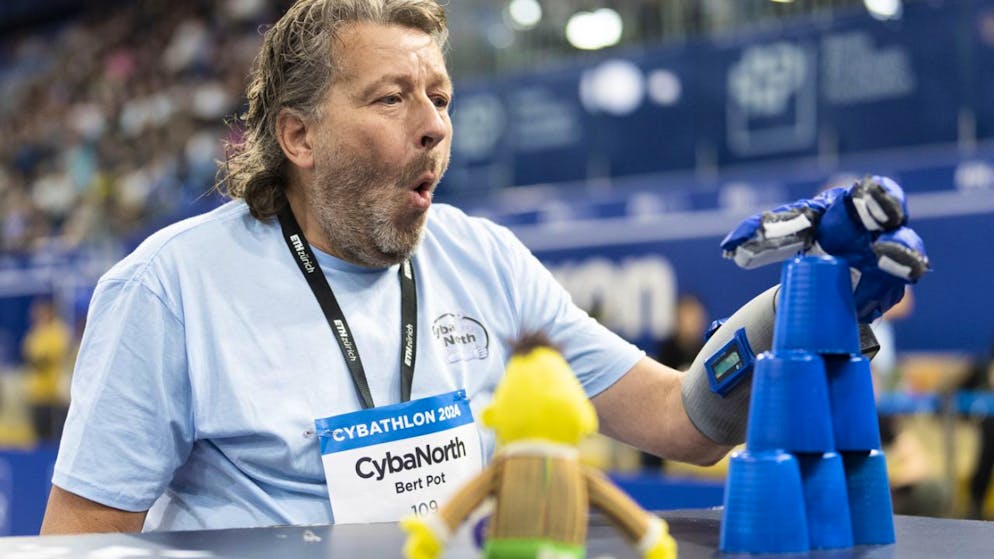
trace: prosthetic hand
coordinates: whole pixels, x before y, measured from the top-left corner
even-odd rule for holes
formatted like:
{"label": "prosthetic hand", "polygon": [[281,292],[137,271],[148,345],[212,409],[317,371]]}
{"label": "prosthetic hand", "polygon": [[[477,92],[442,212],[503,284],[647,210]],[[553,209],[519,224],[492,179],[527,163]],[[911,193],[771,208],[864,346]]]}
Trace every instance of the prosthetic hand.
{"label": "prosthetic hand", "polygon": [[922,239],[906,225],[908,214],[904,193],[900,186],[889,177],[869,176],[849,186],[831,189],[812,199],[801,200],[747,218],[720,243],[725,256],[732,259],[741,267],[749,269],[786,259],[799,252],[823,252],[846,261],[853,271],[857,316],[862,323],[870,323],[903,298],[905,284],[913,283],[930,268]]}
{"label": "prosthetic hand", "polygon": [[[886,177],[870,176],[850,186],[829,190],[814,198],[788,204],[746,219],[722,241],[723,254],[744,268],[753,268],[788,258],[799,252],[823,252],[847,261],[853,273],[857,317],[862,323],[869,323],[903,298],[905,285],[916,281],[929,267],[923,243],[914,231],[905,226],[908,214],[904,193],[898,184]],[[771,348],[778,285],[761,294],[738,310],[714,331],[682,380],[682,400],[689,419],[704,436],[719,444],[733,445],[744,441],[750,393],[749,383],[740,383],[750,372],[754,356]],[[868,328],[861,326],[861,343],[866,352],[876,343]]]}

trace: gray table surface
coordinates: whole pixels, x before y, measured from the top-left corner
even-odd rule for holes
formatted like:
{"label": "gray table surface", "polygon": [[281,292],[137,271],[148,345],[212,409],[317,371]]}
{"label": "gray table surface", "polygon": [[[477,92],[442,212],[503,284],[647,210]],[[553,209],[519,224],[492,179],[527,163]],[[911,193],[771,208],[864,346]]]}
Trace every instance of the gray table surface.
{"label": "gray table surface", "polygon": [[[383,558],[400,557],[405,536],[395,523],[382,524],[267,528],[160,533],[0,538],[0,559],[52,559],[66,557],[78,557],[90,559],[123,559],[153,557],[184,559],[214,558],[255,559],[293,558],[298,559],[337,558]],[[973,521],[897,516],[895,521],[897,544],[885,546],[858,546],[852,549],[813,552],[808,554],[785,554],[763,557],[862,558],[941,558],[994,558],[994,523]],[[678,542],[680,559],[728,557],[745,557],[718,552],[720,510],[687,510],[661,512]],[[638,557],[617,532],[602,516],[592,516],[588,541],[588,559],[597,559]],[[468,530],[463,529],[453,539],[445,554],[446,558],[473,558],[478,556],[469,539]]]}

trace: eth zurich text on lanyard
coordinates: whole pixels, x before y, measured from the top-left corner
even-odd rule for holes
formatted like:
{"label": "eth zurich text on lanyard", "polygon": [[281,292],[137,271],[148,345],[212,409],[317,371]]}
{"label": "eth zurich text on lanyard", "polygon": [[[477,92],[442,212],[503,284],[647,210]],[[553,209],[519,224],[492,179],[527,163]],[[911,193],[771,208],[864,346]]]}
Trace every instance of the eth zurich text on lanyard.
{"label": "eth zurich text on lanyard", "polygon": [[401,403],[376,409],[354,338],[339,304],[287,202],[278,214],[285,241],[319,304],[338,343],[364,410],[315,420],[335,523],[352,523],[394,521],[409,513],[425,514],[436,510],[443,499],[482,470],[482,448],[464,389],[410,402],[416,352],[417,320],[417,299],[413,265],[406,259],[398,270],[401,292]]}
{"label": "eth zurich text on lanyard", "polygon": [[[328,282],[318,264],[315,256],[290,208],[287,201],[278,214],[279,220],[285,241],[321,308],[334,334],[350,372],[356,390],[360,397],[364,409],[374,408],[374,404],[363,365],[354,338],[341,308]],[[410,398],[416,357],[417,323],[417,297],[413,266],[409,260],[404,260],[398,272],[401,290],[401,337],[403,348],[401,355],[401,402],[408,402]]]}

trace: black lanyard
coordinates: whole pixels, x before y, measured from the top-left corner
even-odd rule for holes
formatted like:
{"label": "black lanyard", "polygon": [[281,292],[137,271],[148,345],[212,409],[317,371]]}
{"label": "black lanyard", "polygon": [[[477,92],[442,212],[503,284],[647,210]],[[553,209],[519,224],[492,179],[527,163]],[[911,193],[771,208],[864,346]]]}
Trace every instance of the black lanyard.
{"label": "black lanyard", "polygon": [[[351,331],[342,310],[305,237],[287,201],[277,215],[287,245],[319,304],[334,334],[350,371],[355,388],[362,401],[365,410],[374,406],[366,375]],[[401,264],[398,273],[401,291],[401,341],[402,349],[400,361],[401,377],[401,402],[410,401],[416,354],[417,324],[417,296],[413,267],[409,258]]]}

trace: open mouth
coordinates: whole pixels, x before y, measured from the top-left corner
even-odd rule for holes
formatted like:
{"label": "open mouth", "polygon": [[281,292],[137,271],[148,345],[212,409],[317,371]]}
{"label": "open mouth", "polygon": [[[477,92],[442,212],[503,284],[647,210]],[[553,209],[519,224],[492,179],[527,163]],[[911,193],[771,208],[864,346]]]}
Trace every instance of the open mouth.
{"label": "open mouth", "polygon": [[411,190],[411,194],[414,205],[417,209],[425,210],[430,207],[433,187],[435,183],[435,179],[434,175],[430,173],[420,176],[418,181],[413,186]]}

